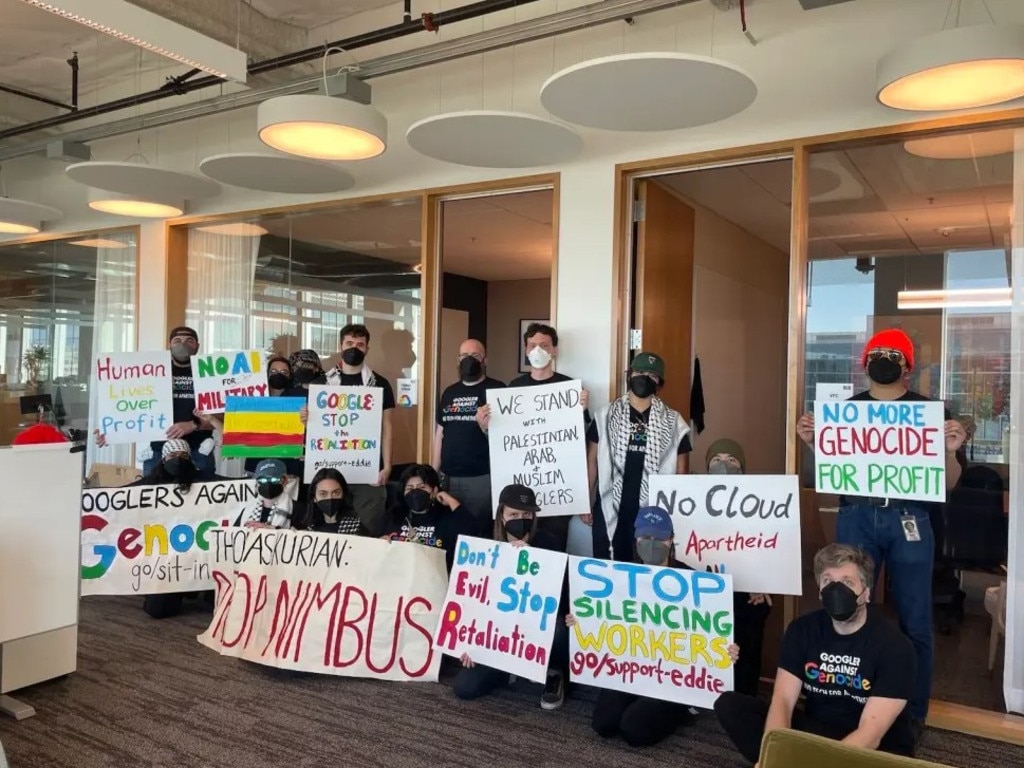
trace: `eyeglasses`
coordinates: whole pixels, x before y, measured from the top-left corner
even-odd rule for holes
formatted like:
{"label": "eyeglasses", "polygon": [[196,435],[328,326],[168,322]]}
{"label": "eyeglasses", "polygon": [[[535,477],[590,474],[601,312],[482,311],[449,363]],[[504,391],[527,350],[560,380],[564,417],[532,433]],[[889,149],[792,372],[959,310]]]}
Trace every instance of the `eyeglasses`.
{"label": "eyeglasses", "polygon": [[284,478],[280,477],[267,477],[266,476],[257,478],[257,483],[260,484],[279,483],[283,483]]}
{"label": "eyeglasses", "polygon": [[880,359],[886,358],[898,364],[905,362],[905,356],[901,351],[895,350],[876,349],[868,352],[867,357],[868,362]]}
{"label": "eyeglasses", "polygon": [[482,362],[483,356],[478,353],[460,353],[458,357],[460,361],[468,357],[472,357]]}

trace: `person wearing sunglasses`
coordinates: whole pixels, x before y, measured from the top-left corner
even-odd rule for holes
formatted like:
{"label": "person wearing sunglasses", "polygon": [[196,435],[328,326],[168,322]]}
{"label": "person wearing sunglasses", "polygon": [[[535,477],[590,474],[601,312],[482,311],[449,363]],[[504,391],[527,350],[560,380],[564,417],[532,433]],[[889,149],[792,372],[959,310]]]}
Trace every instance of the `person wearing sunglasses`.
{"label": "person wearing sunglasses", "polygon": [[[836,542],[862,548],[879,567],[884,564],[902,630],[914,646],[917,662],[915,685],[908,709],[917,737],[922,733],[930,696],[934,654],[932,607],[932,584],[935,546],[931,520],[936,504],[917,501],[859,496],[844,496],[840,498]],[[900,329],[885,329],[873,335],[862,350],[861,363],[869,380],[868,389],[854,395],[850,400],[918,402],[930,399],[909,389],[908,376],[914,370],[915,354],[913,341]],[[962,423],[952,419],[947,408],[944,425],[945,471],[947,489],[954,487],[959,480],[962,468],[957,455],[967,437]],[[798,419],[797,434],[813,451],[815,432],[814,415],[805,414]]]}

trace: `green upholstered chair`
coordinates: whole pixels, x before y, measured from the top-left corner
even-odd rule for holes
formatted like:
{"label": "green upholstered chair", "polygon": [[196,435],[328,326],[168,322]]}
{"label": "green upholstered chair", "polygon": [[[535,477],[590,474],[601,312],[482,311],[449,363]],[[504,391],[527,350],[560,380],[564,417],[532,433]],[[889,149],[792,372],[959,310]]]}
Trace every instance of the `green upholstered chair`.
{"label": "green upholstered chair", "polygon": [[823,768],[827,766],[841,766],[845,768],[943,768],[939,764],[851,746],[827,738],[791,730],[774,730],[767,735],[762,743],[759,764],[760,768]]}

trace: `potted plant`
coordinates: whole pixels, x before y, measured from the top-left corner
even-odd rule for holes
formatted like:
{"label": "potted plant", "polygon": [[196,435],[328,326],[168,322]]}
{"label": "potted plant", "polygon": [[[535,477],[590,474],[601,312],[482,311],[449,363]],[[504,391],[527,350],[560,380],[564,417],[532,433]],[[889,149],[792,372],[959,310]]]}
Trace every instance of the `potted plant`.
{"label": "potted plant", "polygon": [[49,359],[49,351],[45,346],[37,345],[29,349],[24,353],[23,360],[23,365],[26,375],[26,384],[31,389],[38,389],[41,383],[40,378],[43,368]]}

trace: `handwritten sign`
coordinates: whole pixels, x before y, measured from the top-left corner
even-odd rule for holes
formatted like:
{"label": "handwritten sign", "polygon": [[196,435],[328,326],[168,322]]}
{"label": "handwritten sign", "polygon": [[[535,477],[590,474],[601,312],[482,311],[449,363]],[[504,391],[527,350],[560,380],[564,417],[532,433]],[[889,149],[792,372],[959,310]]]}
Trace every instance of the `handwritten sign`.
{"label": "handwritten sign", "polygon": [[257,498],[256,485],[251,479],[192,485],[186,493],[173,484],[85,490],[81,496],[81,591],[82,595],[124,595],[169,593],[212,589],[214,585],[211,572],[211,531],[219,527],[234,525],[243,511],[253,506]]}
{"label": "handwritten sign", "polygon": [[853,496],[944,502],[946,498],[945,473],[944,405],[940,402],[865,401],[824,402],[815,402],[815,468],[817,492]]}
{"label": "handwritten sign", "polygon": [[370,387],[332,386],[314,385],[309,388],[309,418],[307,423],[305,481],[309,482],[318,470],[328,467],[339,470],[350,484],[376,483],[380,471],[382,412],[381,389]]}
{"label": "handwritten sign", "polygon": [[397,388],[397,406],[403,408],[410,408],[416,406],[418,402],[418,383],[416,379],[404,378],[399,378],[396,380]]}
{"label": "handwritten sign", "polygon": [[583,514],[589,512],[589,495],[580,380],[548,385],[487,390],[487,404],[492,407],[488,435],[491,463],[491,482],[492,498],[497,499],[505,486],[513,483],[525,485],[535,491],[541,516]]}
{"label": "handwritten sign", "polygon": [[171,378],[171,357],[168,351],[153,352],[131,352],[103,354],[96,358],[94,370],[96,391],[96,411],[94,425],[105,437],[107,444],[123,444],[166,439],[166,431],[171,426],[173,409]]}
{"label": "handwritten sign", "polygon": [[302,458],[305,428],[300,419],[300,411],[306,404],[306,399],[301,397],[243,397],[229,396],[227,400],[221,449],[223,457],[266,458]]}
{"label": "handwritten sign", "polygon": [[460,536],[439,625],[435,637],[435,647],[447,654],[458,657],[466,653],[475,662],[541,683],[546,679],[548,660],[555,629],[567,559],[566,554],[527,547],[516,548],[507,543]]}
{"label": "handwritten sign", "polygon": [[727,650],[733,638],[732,587],[730,575],[569,556],[570,610],[577,620],[570,633],[570,679],[589,685],[711,709],[719,694],[733,689],[733,666]]}
{"label": "handwritten sign", "polygon": [[273,667],[332,675],[405,680],[437,681],[441,655],[433,651],[432,634],[438,620],[447,580],[443,551],[416,545],[393,545],[377,539],[332,534],[235,528],[217,530],[213,539],[217,597],[211,625],[198,639],[203,645],[225,655]]}
{"label": "handwritten sign", "polygon": [[258,349],[205,354],[197,354],[191,358],[196,404],[199,411],[206,413],[223,413],[226,408],[226,397],[231,396],[264,397],[269,391],[264,361],[264,353]]}
{"label": "handwritten sign", "polygon": [[761,475],[656,475],[650,478],[650,498],[653,504],[671,512],[674,528],[675,553],[677,560],[697,570],[711,570],[732,574],[734,589],[756,593],[802,595],[801,562],[801,536],[798,476]]}

